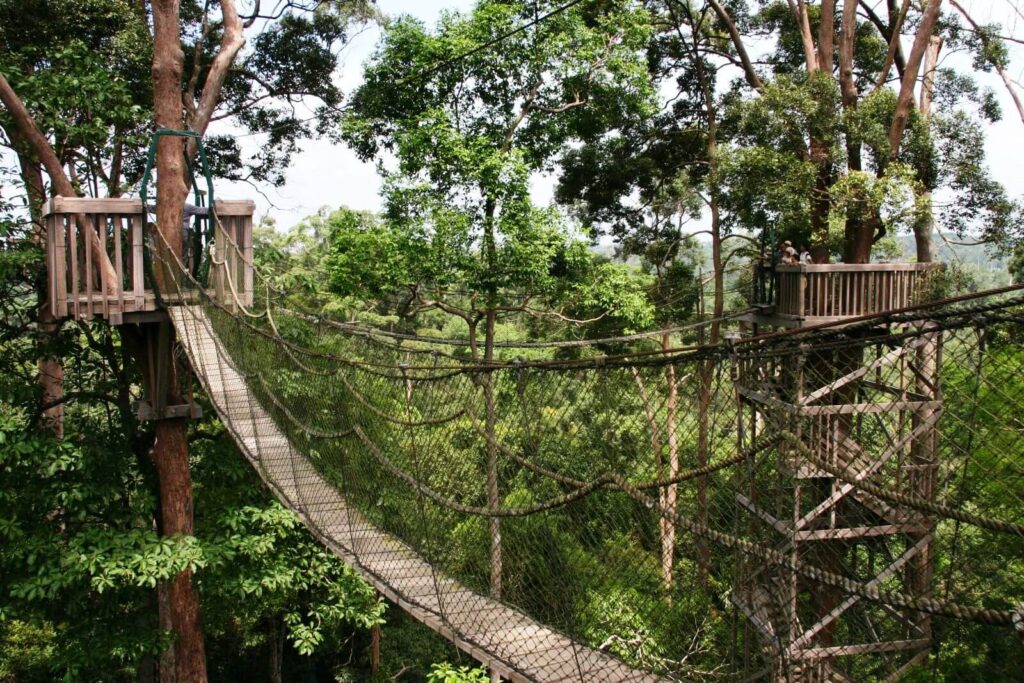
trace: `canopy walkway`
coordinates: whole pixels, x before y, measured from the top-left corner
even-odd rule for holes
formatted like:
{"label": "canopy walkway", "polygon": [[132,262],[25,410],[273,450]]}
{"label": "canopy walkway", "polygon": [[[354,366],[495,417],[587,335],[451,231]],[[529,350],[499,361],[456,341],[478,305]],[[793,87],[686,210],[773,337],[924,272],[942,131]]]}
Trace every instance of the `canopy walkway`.
{"label": "canopy walkway", "polygon": [[142,279],[140,206],[104,205],[94,223],[100,245],[130,245],[134,261],[108,284],[97,280],[75,216],[89,207],[80,203],[49,215],[52,297],[68,314],[126,324],[169,318],[207,397],[240,449],[283,503],[298,514],[317,537],[389,599],[505,678],[516,681],[765,680],[790,683],[897,680],[906,675],[1014,679],[1024,665],[1024,561],[1024,296],[1020,287],[950,300],[933,293],[930,268],[795,269],[779,273],[774,304],[715,323],[731,331],[720,343],[705,343],[707,324],[671,330],[673,350],[662,349],[659,331],[611,339],[496,343],[494,359],[484,361],[467,340],[435,328],[401,333],[341,322],[304,310],[254,271],[248,208],[221,204],[230,220],[218,225],[207,263],[186,267],[167,244],[147,250],[165,285],[156,292]]}
{"label": "canopy walkway", "polygon": [[447,638],[504,677],[513,681],[655,681],[659,678],[633,669],[604,653],[582,645],[506,605],[472,591],[436,569],[401,540],[374,525],[329,484],[304,455],[296,450],[268,413],[262,409],[251,394],[244,376],[235,368],[218,339],[203,309],[198,306],[177,306],[170,309],[172,321],[193,368],[226,428],[257,472],[287,507],[296,512],[316,537],[370,582],[377,590],[426,625]]}

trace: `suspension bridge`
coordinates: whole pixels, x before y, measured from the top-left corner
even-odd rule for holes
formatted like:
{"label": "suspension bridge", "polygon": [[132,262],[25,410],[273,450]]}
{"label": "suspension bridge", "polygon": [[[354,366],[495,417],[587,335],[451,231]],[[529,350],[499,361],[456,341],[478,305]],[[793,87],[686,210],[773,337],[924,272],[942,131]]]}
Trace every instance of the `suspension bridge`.
{"label": "suspension bridge", "polygon": [[[1017,632],[1024,629],[1024,422],[1024,294],[1009,290],[955,300],[929,298],[925,269],[917,267],[793,268],[779,272],[775,305],[750,311],[726,342],[698,344],[693,329],[677,334],[678,348],[666,352],[643,336],[576,346],[506,345],[486,363],[452,342],[338,323],[290,308],[252,269],[251,205],[222,203],[207,272],[197,279],[167,245],[148,245],[149,258],[164,272],[164,291],[151,291],[138,262],[117,251],[125,244],[141,256],[144,246],[136,204],[65,204],[49,206],[52,307],[63,314],[137,324],[162,315],[168,318],[209,403],[266,485],[322,542],[398,606],[506,679],[517,681],[775,680],[796,681],[895,680],[916,670],[956,670],[958,653],[968,643],[986,666],[1010,675],[1024,658]],[[109,249],[124,288],[113,292],[94,272],[77,217],[84,213]]]}

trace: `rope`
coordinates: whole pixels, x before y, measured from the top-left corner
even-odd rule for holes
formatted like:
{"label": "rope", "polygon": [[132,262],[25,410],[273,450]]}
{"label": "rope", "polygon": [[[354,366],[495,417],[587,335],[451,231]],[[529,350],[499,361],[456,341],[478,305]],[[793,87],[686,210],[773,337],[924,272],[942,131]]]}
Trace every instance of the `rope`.
{"label": "rope", "polygon": [[[1017,484],[1005,481],[1006,494],[953,482],[956,507],[909,493],[900,480],[914,464],[882,467],[906,430],[906,410],[882,413],[868,399],[895,392],[894,402],[914,404],[923,371],[912,363],[916,339],[937,339],[936,368],[973,367],[983,339],[1001,340],[1010,351],[986,356],[992,383],[1020,372],[1019,336],[993,333],[995,326],[1020,324],[1024,296],[1007,289],[872,318],[847,328],[791,332],[739,341],[593,356],[592,345],[637,342],[664,330],[601,340],[495,342],[494,349],[587,349],[580,357],[484,362],[447,353],[470,343],[464,339],[436,339],[348,324],[274,305],[268,284],[261,310],[241,306],[237,283],[228,275],[222,301],[167,258],[167,266],[183,272],[168,285],[207,314],[193,316],[217,338],[222,368],[233,367],[246,382],[252,415],[260,403],[291,443],[286,454],[277,439],[273,458],[290,458],[297,498],[327,536],[339,529],[361,563],[383,578],[404,570],[383,568],[396,553],[389,540],[361,546],[364,531],[344,526],[346,511],[320,512],[328,489],[309,488],[311,467],[321,475],[316,486],[344,488],[344,503],[431,563],[415,587],[392,582],[399,601],[433,605],[444,631],[470,642],[486,617],[452,617],[478,608],[462,587],[485,593],[491,573],[488,529],[501,518],[501,598],[538,621],[568,630],[567,641],[523,644],[533,654],[603,644],[609,631],[626,638],[637,632],[637,645],[606,645],[639,666],[685,678],[677,629],[699,616],[720,628],[717,600],[730,580],[736,594],[760,589],[781,605],[788,585],[812,595],[800,608],[814,615],[816,597],[840,594],[854,615],[835,617],[853,642],[874,643],[869,605],[850,607],[862,598],[909,622],[929,614],[1004,628],[1024,628],[1024,584],[997,564],[1016,560],[1022,546],[994,533],[1024,536],[1024,525],[996,518]],[[1012,417],[1024,410],[1024,397],[1006,383],[981,396],[975,386],[952,373],[933,393],[959,411],[936,411],[937,429],[948,449],[953,435],[978,433],[979,453],[949,452],[940,461],[953,472],[960,458],[977,458],[994,472],[1016,472],[1011,463],[1020,452]],[[786,398],[799,390],[793,384],[815,373],[832,396],[848,399],[811,420],[826,427],[843,420],[849,440],[872,468],[869,480],[820,456],[785,423],[797,421]],[[864,536],[828,536],[856,525],[831,522],[828,515],[846,515],[832,499],[840,483],[870,497],[869,504],[931,515],[927,534],[864,526]],[[925,561],[951,568],[941,600],[911,579]],[[767,615],[782,647],[789,633],[810,648],[813,636],[800,636],[812,621],[791,622],[782,608]],[[936,517],[975,527],[968,550],[950,556],[953,525],[933,524]],[[735,655],[742,629],[727,643],[707,638],[711,661],[748,661]],[[797,480],[792,462],[831,476],[832,492]],[[501,495],[496,505],[483,481],[495,461]],[[982,431],[999,418],[985,399],[1006,410],[1003,432]],[[234,255],[211,254],[215,268],[225,268]],[[810,521],[798,530],[786,522],[793,513]],[[483,649],[496,657],[508,643],[494,641]],[[732,572],[722,562],[741,562],[744,571]],[[741,392],[749,387],[761,392],[757,402]],[[679,333],[711,323],[674,327]],[[832,512],[806,513],[809,504]],[[494,406],[484,426],[483,405]],[[604,614],[624,621],[603,625]]]}

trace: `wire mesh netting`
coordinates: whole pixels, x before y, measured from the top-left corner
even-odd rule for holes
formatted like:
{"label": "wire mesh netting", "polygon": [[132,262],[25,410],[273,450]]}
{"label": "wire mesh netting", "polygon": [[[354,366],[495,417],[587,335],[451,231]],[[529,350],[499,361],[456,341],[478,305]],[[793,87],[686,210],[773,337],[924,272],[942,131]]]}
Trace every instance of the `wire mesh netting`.
{"label": "wire mesh netting", "polygon": [[836,329],[807,330],[664,351],[647,337],[577,346],[501,347],[489,363],[473,357],[458,342],[387,334],[276,306],[268,288],[251,303],[231,296],[230,276],[217,287],[202,287],[180,270],[163,285],[181,342],[227,428],[276,493],[336,552],[403,608],[504,675],[516,680],[991,680],[1014,677],[1024,664],[1020,617],[1024,596],[1024,374],[1024,299],[1019,293],[937,304]]}

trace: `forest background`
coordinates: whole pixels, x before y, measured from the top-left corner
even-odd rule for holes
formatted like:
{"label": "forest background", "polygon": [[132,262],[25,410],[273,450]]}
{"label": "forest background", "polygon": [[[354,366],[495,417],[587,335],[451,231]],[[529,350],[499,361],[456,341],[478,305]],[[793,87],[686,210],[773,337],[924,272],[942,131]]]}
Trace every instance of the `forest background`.
{"label": "forest background", "polygon": [[[347,319],[407,329],[494,339],[579,338],[660,329],[742,308],[748,303],[750,259],[783,237],[813,247],[817,259],[945,260],[956,290],[977,290],[1024,277],[1022,218],[1012,169],[987,157],[993,124],[1024,129],[1012,62],[1019,9],[1008,1],[1000,26],[953,2],[927,5],[890,2],[624,2],[592,0],[502,42],[501,49],[458,56],[560,6],[543,2],[480,2],[425,24],[373,3],[182,3],[180,39],[186,63],[181,108],[190,127],[206,130],[222,197],[303,185],[329,207],[283,229],[295,213],[276,213],[259,227],[256,259],[263,272],[308,305]],[[116,327],[50,320],[41,304],[44,261],[38,231],[38,206],[49,195],[123,196],[136,194],[153,119],[152,15],[148,4],[120,0],[3,2],[0,6],[0,73],[4,75],[0,277],[0,368],[0,680],[173,680],[175,635],[164,619],[167,582],[191,571],[201,604],[207,675],[214,680],[344,680],[473,676],[451,647],[410,622],[310,538],[296,518],[270,498],[212,416],[189,425],[188,440],[195,499],[195,535],[161,533],[158,473],[150,455],[155,433],[131,411],[141,383]],[[368,171],[312,156],[317,175],[288,173],[312,149],[356,156],[379,173],[380,204],[359,204],[378,193],[356,181]],[[344,46],[368,25],[382,37],[363,67],[356,66]],[[58,163],[52,167],[15,115],[14,97],[24,104]],[[944,41],[932,61],[914,43],[934,34]],[[236,28],[246,39],[232,58],[218,63]],[[319,170],[327,166],[344,176],[333,186]],[[465,309],[465,289],[484,295]],[[502,307],[522,315],[499,324]]]}

